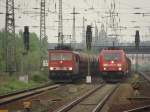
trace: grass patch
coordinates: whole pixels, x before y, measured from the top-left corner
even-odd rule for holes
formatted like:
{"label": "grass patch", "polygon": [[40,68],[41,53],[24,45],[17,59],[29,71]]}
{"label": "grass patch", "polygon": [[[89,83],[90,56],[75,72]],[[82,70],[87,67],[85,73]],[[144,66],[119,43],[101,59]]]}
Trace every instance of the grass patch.
{"label": "grass patch", "polygon": [[16,76],[8,77],[6,81],[4,82],[6,83],[0,84],[0,94],[6,94],[14,91],[26,89],[33,88],[41,85],[47,82],[48,82],[48,78],[47,75],[42,75],[38,72],[34,72],[30,77],[29,83],[26,83],[18,80],[18,78]]}
{"label": "grass patch", "polygon": [[48,82],[48,76],[40,73],[38,72],[36,72],[32,75],[31,80],[37,83],[41,83]]}
{"label": "grass patch", "polygon": [[18,79],[14,78],[10,78],[8,82],[0,86],[0,94],[5,94],[13,91],[26,89],[31,88],[37,85],[37,84],[33,82],[29,82],[28,84],[20,81]]}

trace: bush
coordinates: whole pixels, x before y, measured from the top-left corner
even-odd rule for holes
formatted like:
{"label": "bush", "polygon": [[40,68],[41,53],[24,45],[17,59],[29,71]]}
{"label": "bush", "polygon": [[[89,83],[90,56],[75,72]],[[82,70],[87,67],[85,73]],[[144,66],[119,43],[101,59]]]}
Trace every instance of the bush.
{"label": "bush", "polygon": [[12,77],[8,77],[5,81],[5,83],[2,83],[0,87],[0,94],[3,94],[18,90],[26,89],[35,87],[39,85],[40,84],[35,83],[35,82],[30,80],[29,83],[25,83],[21,81],[19,81],[17,77],[13,76]]}
{"label": "bush", "polygon": [[48,81],[48,80],[47,76],[39,73],[35,73],[32,77],[31,80],[35,81],[37,83],[43,83]]}

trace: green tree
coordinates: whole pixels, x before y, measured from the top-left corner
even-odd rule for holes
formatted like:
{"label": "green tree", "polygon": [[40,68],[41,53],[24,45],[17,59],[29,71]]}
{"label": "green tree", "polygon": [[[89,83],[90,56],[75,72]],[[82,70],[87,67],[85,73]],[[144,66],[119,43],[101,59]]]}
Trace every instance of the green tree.
{"label": "green tree", "polygon": [[[21,71],[22,60],[25,60],[25,65],[29,71],[37,71],[41,69],[39,69],[40,67],[40,57],[41,59],[40,55],[45,56],[43,57],[47,58],[47,51],[48,45],[47,38],[43,39],[42,40],[43,43],[42,52],[40,50],[40,41],[38,37],[35,33],[30,33],[30,48],[27,55],[26,54],[26,59],[23,59],[23,54],[25,51],[23,41],[23,32],[21,31],[20,30],[18,34],[16,34],[16,57],[17,71]],[[5,54],[6,55],[4,47],[6,39],[5,37],[5,33],[4,30],[2,31],[0,31],[0,71],[5,71],[5,62],[6,58]]]}
{"label": "green tree", "polygon": [[5,67],[5,50],[4,48],[5,46],[4,47],[5,43],[4,44],[6,37],[5,39],[5,34],[3,29],[1,32],[0,30],[0,72],[4,71]]}

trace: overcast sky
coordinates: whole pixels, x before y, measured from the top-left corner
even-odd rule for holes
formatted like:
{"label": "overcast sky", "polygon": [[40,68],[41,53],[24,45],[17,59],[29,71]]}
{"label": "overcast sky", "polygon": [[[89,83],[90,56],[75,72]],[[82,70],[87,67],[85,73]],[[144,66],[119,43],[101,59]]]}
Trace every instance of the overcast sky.
{"label": "overcast sky", "polygon": [[[77,15],[76,16],[76,39],[79,43],[82,39],[82,21],[83,16],[87,19],[86,24],[86,25],[90,24],[95,25],[95,22],[100,22],[97,25],[100,31],[100,27],[103,22],[105,26],[106,29],[106,21],[109,25],[110,24],[110,20],[106,18],[110,14],[108,13],[111,8],[111,2],[114,1],[116,2],[116,10],[119,14],[116,18],[116,22],[117,22],[119,27],[120,26],[127,27],[126,29],[118,30],[117,33],[123,35],[117,38],[122,42],[124,41],[128,41],[130,42],[134,40],[134,37],[131,35],[135,35],[135,30],[140,30],[141,40],[150,40],[150,32],[149,28],[150,24],[150,14],[142,15],[136,14],[132,14],[137,12],[144,13],[150,13],[150,0],[98,0],[63,0],[63,19],[71,19],[69,20],[64,20],[63,23],[64,35],[71,35],[72,33],[72,17],[71,13],[73,9],[73,7],[75,7],[77,12],[81,13]],[[39,27],[32,27],[35,26],[39,26],[40,22],[40,18],[39,14],[40,10],[40,0],[14,0],[15,2],[15,14],[15,23],[17,27],[16,28],[16,32],[20,31],[18,30],[23,30],[23,26],[28,25],[26,26],[30,26],[30,30],[31,32],[35,32],[39,35]],[[46,24],[47,28],[46,30],[49,42],[57,42],[57,38],[58,20],[58,0],[46,0],[46,13],[47,11]],[[5,24],[5,14],[0,14],[0,29],[4,28]],[[5,8],[6,0],[0,0],[0,13],[5,13]],[[108,34],[112,33],[110,29],[108,29]],[[136,27],[134,26],[140,26],[140,28],[133,28],[131,27]]]}

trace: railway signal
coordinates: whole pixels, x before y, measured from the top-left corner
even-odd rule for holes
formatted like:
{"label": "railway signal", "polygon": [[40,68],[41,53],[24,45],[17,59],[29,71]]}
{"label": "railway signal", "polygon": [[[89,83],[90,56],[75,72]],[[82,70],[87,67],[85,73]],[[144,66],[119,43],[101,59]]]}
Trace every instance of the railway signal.
{"label": "railway signal", "polygon": [[21,68],[22,76],[20,76],[20,80],[24,82],[28,83],[28,74],[26,70],[27,70],[27,65],[25,63],[26,59],[27,61],[27,56],[29,48],[29,26],[24,26],[23,40],[24,44],[24,52],[22,54],[22,61],[21,59],[22,63]]}
{"label": "railway signal", "polygon": [[28,26],[24,26],[24,37],[23,35],[24,43],[24,47],[26,50],[27,52],[29,49],[29,27]]}
{"label": "railway signal", "polygon": [[[138,53],[139,46],[140,44],[140,39],[139,30],[136,30],[135,39],[135,46]],[[136,55],[136,72],[138,72],[138,54],[137,52]]]}
{"label": "railway signal", "polygon": [[89,25],[87,26],[86,35],[86,45],[88,50],[92,49],[91,48],[92,38],[92,32],[91,27],[92,29],[91,25]]}
{"label": "railway signal", "polygon": [[136,48],[139,48],[140,40],[139,30],[136,30],[135,39],[135,44]]}
{"label": "railway signal", "polygon": [[[88,57],[89,55],[89,51],[91,50],[92,36],[92,29],[91,31],[92,26],[90,25],[87,26],[86,35],[86,45],[88,53]],[[86,78],[86,82],[89,83],[91,83],[91,78],[90,71],[91,73],[90,68],[90,59],[88,59],[88,74]]]}

